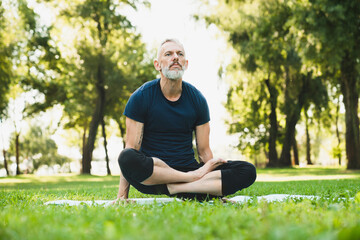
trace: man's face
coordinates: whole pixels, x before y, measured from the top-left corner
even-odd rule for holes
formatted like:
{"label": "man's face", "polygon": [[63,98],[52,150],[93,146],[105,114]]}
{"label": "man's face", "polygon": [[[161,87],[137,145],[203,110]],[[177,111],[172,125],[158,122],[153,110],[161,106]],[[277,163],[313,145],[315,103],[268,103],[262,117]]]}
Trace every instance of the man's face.
{"label": "man's face", "polygon": [[159,52],[158,59],[154,61],[155,68],[159,71],[167,78],[171,80],[178,80],[182,78],[184,72],[187,68],[188,62],[185,58],[185,52],[182,46],[174,42],[166,42],[161,48]]}

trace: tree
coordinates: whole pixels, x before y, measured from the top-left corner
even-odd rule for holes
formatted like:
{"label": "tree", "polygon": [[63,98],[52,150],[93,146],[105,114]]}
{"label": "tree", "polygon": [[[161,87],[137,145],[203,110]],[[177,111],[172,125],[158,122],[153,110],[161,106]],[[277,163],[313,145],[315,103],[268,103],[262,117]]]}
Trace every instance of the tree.
{"label": "tree", "polygon": [[[8,94],[12,83],[11,78],[12,74],[11,69],[11,51],[10,47],[6,41],[6,27],[5,23],[6,23],[4,15],[4,9],[0,1],[0,124],[3,124],[3,120],[6,116],[6,109],[8,102],[9,97]],[[6,171],[7,175],[9,175],[8,164],[6,154],[6,148],[2,148],[2,153],[4,161],[4,167]]]}
{"label": "tree", "polygon": [[[20,148],[23,150],[20,152],[21,162],[27,161],[27,167],[26,172],[31,173],[39,169],[42,165],[52,166],[57,164],[62,166],[71,160],[66,157],[62,156],[57,153],[57,146],[54,140],[51,139],[51,135],[48,129],[43,130],[40,126],[33,125],[28,132],[24,134],[20,142]],[[13,140],[10,146],[9,153],[13,155],[17,151]],[[13,138],[17,137],[14,133]]]}
{"label": "tree", "polygon": [[[277,11],[278,15],[270,15],[266,8],[271,4],[265,2],[262,6],[259,2],[235,1],[220,1],[219,6],[216,7],[216,13],[206,18],[207,22],[214,23],[229,35],[229,41],[235,50],[239,53],[239,57],[234,61],[239,61],[239,65],[235,63],[228,68],[228,72],[238,72],[237,76],[231,75],[230,78],[239,79],[238,81],[232,81],[236,89],[231,88],[228,95],[228,99],[237,98],[237,102],[228,101],[227,107],[232,116],[239,114],[242,120],[238,119],[233,121],[232,125],[240,125],[236,128],[231,127],[230,132],[242,132],[239,141],[242,142],[242,139],[253,139],[252,142],[256,142],[261,145],[267,143],[269,162],[269,166],[274,166],[278,165],[278,156],[276,146],[278,135],[278,99],[281,89],[279,88],[282,76],[282,71],[281,67],[284,61],[283,45],[281,37],[275,36],[274,32],[277,25],[281,27],[283,24],[274,24],[274,21],[282,21],[286,15],[286,11],[281,12]],[[234,108],[230,108],[230,103],[240,111],[234,112]],[[247,72],[251,75],[246,77],[243,71]],[[253,134],[248,133],[257,133],[258,137]],[[243,133],[248,136],[244,138]],[[244,70],[239,73],[240,69]]]}
{"label": "tree", "polygon": [[[303,84],[302,83],[299,70],[301,65],[298,57],[291,46],[291,39],[288,35],[288,29],[287,22],[291,15],[291,12],[288,6],[278,1],[258,1],[250,2],[246,1],[242,2],[229,1],[224,3],[220,2],[221,6],[229,11],[231,9],[238,9],[238,11],[230,15],[220,12],[214,17],[208,19],[208,21],[216,23],[219,27],[229,34],[229,40],[234,48],[239,53],[240,59],[240,67],[254,76],[251,80],[257,89],[264,89],[257,92],[262,94],[249,94],[249,87],[246,94],[237,94],[243,96],[237,105],[242,105],[246,108],[253,105],[246,104],[245,98],[260,103],[257,99],[262,99],[262,104],[268,107],[262,108],[264,118],[255,121],[261,126],[266,122],[265,129],[267,134],[268,150],[269,162],[267,166],[290,165],[290,149],[295,137],[294,133],[299,114],[295,110],[303,106],[296,107],[299,90]],[[285,115],[286,122],[282,153],[279,160],[277,152],[276,144],[279,133],[278,130],[278,111],[281,110]],[[254,112],[244,122],[244,124],[249,124],[254,121],[254,116],[259,114],[259,110],[253,108],[249,111]],[[278,99],[280,93],[283,97],[282,107],[278,105]],[[244,81],[240,81],[238,86],[244,85]],[[241,21],[236,21],[236,19],[241,19]],[[270,115],[266,114],[270,111]],[[243,114],[242,110],[239,114]]]}
{"label": "tree", "polygon": [[[240,114],[248,117],[243,117],[244,121],[238,121],[233,124],[242,126],[246,125],[250,126],[238,128],[232,132],[251,132],[261,126],[266,130],[262,135],[261,142],[266,138],[269,161],[268,166],[291,166],[291,149],[293,148],[295,159],[298,159],[295,128],[301,116],[301,111],[305,104],[315,104],[313,97],[308,93],[321,85],[321,89],[326,89],[321,79],[315,74],[313,69],[305,66],[295,46],[297,36],[291,31],[294,12],[291,1],[280,1],[276,0],[266,1],[260,0],[258,1],[220,1],[214,13],[204,18],[210,23],[214,23],[221,29],[228,34],[230,43],[239,55],[240,68],[230,67],[230,71],[237,71],[241,69],[250,74],[252,78],[246,77],[241,71],[242,77],[238,74],[236,78],[241,80],[231,83],[236,86],[236,91],[231,87],[228,98],[232,98],[236,95],[238,101],[231,103],[242,110],[234,113],[234,108],[227,107],[231,115]],[[322,108],[326,107],[327,91],[318,91],[319,98],[323,99],[318,107]],[[278,158],[276,145],[278,141],[282,143],[280,158]],[[254,92],[249,88],[242,85],[253,85],[253,89],[266,89],[267,93],[263,90]],[[261,109],[252,107],[255,102],[258,106],[265,105]],[[265,118],[258,118],[260,111],[266,111],[261,115]],[[252,136],[253,141],[259,139]],[[247,111],[253,112],[247,116]]]}
{"label": "tree", "polygon": [[343,97],[346,113],[345,112],[346,132],[346,151],[349,169],[360,169],[360,147],[359,130],[358,103],[359,97],[358,92],[360,75],[359,70],[360,63],[359,62],[360,50],[357,46],[360,41],[360,6],[357,1],[345,1],[319,0],[307,1],[302,1],[296,2],[296,17],[293,22],[293,27],[292,31],[299,36],[297,43],[297,47],[302,54],[302,57],[310,63],[316,63],[321,67],[321,71],[323,75],[331,76],[330,80],[338,80]]}
{"label": "tree", "polygon": [[[129,85],[131,90],[131,81],[142,75],[135,72],[142,67],[144,57],[140,53],[144,51],[144,47],[140,41],[140,36],[134,33],[131,23],[122,15],[118,14],[119,3],[114,1],[89,1],[77,5],[74,11],[66,13],[67,15],[82,21],[87,25],[84,31],[90,33],[85,37],[79,36],[78,54],[83,61],[84,72],[85,74],[78,79],[86,79],[93,94],[90,99],[93,111],[90,119],[89,128],[83,155],[82,166],[82,173],[90,174],[92,155],[97,134],[98,127],[106,113],[106,106],[113,107],[105,104],[113,101],[107,97],[111,91],[118,92],[117,99],[124,97],[128,97]],[[136,84],[144,79],[137,79]],[[131,6],[135,8],[136,0]]]}
{"label": "tree", "polygon": [[[32,67],[39,70],[35,71],[35,75],[22,81],[23,85],[36,89],[45,96],[45,100],[30,106],[29,112],[33,114],[51,107],[55,104],[61,104],[64,108],[64,114],[65,126],[69,128],[78,127],[83,128],[83,149],[82,172],[90,175],[92,154],[97,136],[98,125],[105,121],[106,116],[115,117],[117,122],[123,122],[115,111],[123,112],[124,103],[137,86],[155,76],[153,68],[149,68],[150,62],[144,45],[141,41],[140,36],[125,16],[121,14],[123,6],[130,6],[134,8],[140,3],[147,4],[147,1],[65,1],[59,2],[40,1],[38,4],[45,6],[48,10],[58,14],[55,21],[46,26],[42,26],[37,22],[36,14],[29,14],[29,22],[33,23],[30,32],[34,35],[41,33],[42,45],[38,48],[43,54],[36,58],[36,64],[32,63]],[[72,37],[63,38],[63,29],[73,31]],[[24,9],[30,13],[34,11],[26,6]]]}
{"label": "tree", "polygon": [[11,73],[11,52],[7,42],[6,41],[6,37],[5,33],[6,29],[5,23],[4,10],[1,1],[0,6],[0,94],[0,119],[4,119],[4,112],[6,108],[8,101],[8,93],[10,89],[12,71]]}
{"label": "tree", "polygon": [[[57,92],[56,86],[52,85],[50,80],[54,75],[54,70],[56,70],[55,62],[58,51],[49,44],[49,28],[42,26],[38,24],[38,15],[31,9],[27,1],[21,0],[16,1],[10,1],[6,3],[8,11],[7,16],[8,24],[7,28],[6,39],[11,42],[11,67],[8,69],[13,69],[12,78],[13,84],[11,87],[11,95],[13,101],[22,101],[23,104],[20,104],[22,110],[19,111],[14,108],[20,108],[12,104],[14,109],[7,109],[7,118],[11,115],[15,130],[15,137],[14,135],[17,169],[15,174],[20,174],[19,163],[20,152],[19,141],[21,128],[19,122],[26,117],[29,117],[37,105],[33,104],[31,107],[27,106],[24,97],[28,93],[32,92],[33,86],[38,87],[47,85],[46,89],[53,90],[48,92],[47,96],[54,96]],[[25,109],[30,111],[25,113]],[[20,95],[20,100],[18,98]]]}
{"label": "tree", "polygon": [[334,116],[335,114],[335,129],[337,141],[337,143],[336,147],[333,148],[333,156],[336,158],[338,158],[338,163],[340,167],[342,163],[342,153],[341,148],[342,140],[340,136],[340,129],[339,125],[340,113],[340,105],[341,99],[340,101],[340,96],[339,94],[336,98],[336,110]]}

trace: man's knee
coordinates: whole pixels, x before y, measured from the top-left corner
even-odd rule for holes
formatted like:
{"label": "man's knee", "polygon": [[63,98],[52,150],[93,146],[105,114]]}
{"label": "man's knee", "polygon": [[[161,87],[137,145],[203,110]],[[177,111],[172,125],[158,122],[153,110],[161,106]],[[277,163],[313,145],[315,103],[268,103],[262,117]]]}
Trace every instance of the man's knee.
{"label": "man's knee", "polygon": [[153,169],[153,159],[150,157],[146,157],[144,154],[137,150],[130,148],[126,149],[124,149],[120,154],[118,161],[121,171],[123,175],[129,182],[134,181],[139,183],[143,181],[152,175]]}
{"label": "man's knee", "polygon": [[136,150],[131,148],[126,148],[121,152],[119,156],[118,161],[121,170],[122,169],[128,169],[133,167],[136,166],[136,162],[139,160],[141,160],[139,154],[140,153]]}
{"label": "man's knee", "polygon": [[222,191],[223,195],[229,195],[234,193],[239,190],[241,190],[250,186],[255,182],[256,178],[256,169],[254,165],[248,162],[242,161],[232,161],[230,167],[226,169],[222,170]]}
{"label": "man's knee", "polygon": [[255,181],[257,177],[256,168],[254,165],[248,162],[247,163],[246,170],[247,177],[249,181],[248,182],[249,186],[252,185]]}

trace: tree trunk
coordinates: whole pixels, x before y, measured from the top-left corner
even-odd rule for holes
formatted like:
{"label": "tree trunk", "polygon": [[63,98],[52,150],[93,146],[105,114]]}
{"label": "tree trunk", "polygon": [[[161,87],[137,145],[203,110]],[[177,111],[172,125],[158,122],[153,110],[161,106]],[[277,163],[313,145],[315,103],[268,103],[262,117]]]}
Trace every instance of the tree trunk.
{"label": "tree trunk", "polygon": [[270,99],[271,111],[269,118],[270,118],[269,142],[269,148],[268,146],[269,154],[269,161],[267,165],[269,167],[273,167],[278,166],[278,156],[276,148],[276,141],[278,133],[278,127],[276,110],[277,106],[277,101],[278,93],[275,87],[270,84],[270,80],[269,78],[265,80],[266,85],[270,95]]}
{"label": "tree trunk", "polygon": [[[109,32],[107,16],[101,15],[104,13],[95,11],[92,15],[93,20],[97,23],[97,29],[98,39],[101,46],[100,52],[98,56],[99,57],[97,66],[96,87],[98,95],[96,102],[96,106],[93,113],[91,123],[90,121],[89,133],[86,145],[85,152],[83,159],[83,174],[90,174],[91,170],[92,153],[93,153],[98,127],[102,120],[104,116],[105,96],[105,63],[104,54]],[[106,1],[107,5],[107,9],[110,5],[110,1]]]}
{"label": "tree trunk", "polygon": [[310,141],[309,126],[309,122],[308,122],[309,120],[308,115],[306,110],[304,110],[305,117],[306,135],[306,157],[307,163],[308,165],[312,165],[311,156],[311,145]]}
{"label": "tree trunk", "polygon": [[254,163],[255,167],[259,167],[257,154],[255,154],[253,155],[254,161]]}
{"label": "tree trunk", "polygon": [[19,146],[19,135],[20,135],[19,133],[15,133],[15,141],[16,157],[16,175],[20,175],[21,174],[19,166],[20,159],[18,158],[20,158],[19,154],[20,156],[19,151],[20,151]]}
{"label": "tree trunk", "polygon": [[83,166],[85,153],[86,144],[86,140],[87,128],[88,124],[86,120],[86,124],[85,122],[84,127],[82,139],[82,164],[81,173],[85,172],[84,171],[83,168],[85,167]]}
{"label": "tree trunk", "polygon": [[346,134],[346,151],[348,162],[347,169],[360,169],[360,153],[359,130],[358,105],[358,94],[356,73],[355,66],[355,62],[351,60],[347,52],[341,64],[341,90],[344,97],[345,112]]}
{"label": "tree trunk", "polygon": [[299,157],[298,150],[297,141],[294,133],[293,146],[293,150],[294,164],[298,166],[299,164]]}
{"label": "tree trunk", "polygon": [[105,84],[104,65],[104,58],[102,54],[99,55],[99,60],[97,72],[97,82],[96,86],[98,95],[96,102],[96,106],[93,113],[89,128],[89,132],[87,140],[83,157],[82,170],[82,174],[91,174],[91,167],[92,155],[94,148],[98,127],[103,117],[104,111],[105,93],[104,82]]}
{"label": "tree trunk", "polygon": [[109,165],[109,160],[107,146],[107,142],[106,133],[105,124],[104,117],[101,122],[102,128],[102,133],[104,141],[104,145],[106,161],[107,173],[107,175],[111,175],[111,173]]}
{"label": "tree trunk", "polygon": [[311,78],[310,72],[307,76],[301,75],[300,76],[300,77],[302,81],[302,87],[298,96],[298,98],[291,110],[289,108],[288,110],[286,118],[285,135],[283,146],[279,162],[281,166],[287,166],[287,167],[291,166],[291,148],[295,134],[295,128],[298,121],[300,117],[301,110],[304,104],[308,87],[309,82]]}
{"label": "tree trunk", "polygon": [[281,154],[280,159],[280,165],[288,167],[291,166],[291,149],[293,141],[293,139],[295,135],[295,127],[297,123],[298,119],[297,120],[295,114],[290,115],[292,116],[287,116],[287,118],[285,130],[285,136],[284,140]]}
{"label": "tree trunk", "polygon": [[7,150],[3,149],[3,153],[4,163],[4,167],[6,171],[7,176],[10,176],[8,168],[7,160],[6,155],[6,151]]}
{"label": "tree trunk", "polygon": [[292,133],[290,129],[290,119],[292,115],[291,107],[289,106],[292,101],[289,96],[289,87],[290,83],[289,68],[285,66],[285,80],[284,99],[285,105],[286,121],[285,132],[285,136],[279,161],[279,165],[284,166],[291,166],[291,157],[290,153],[291,149],[291,145],[293,138]]}
{"label": "tree trunk", "polygon": [[338,160],[339,166],[341,166],[342,158],[340,150],[341,138],[340,139],[339,122],[339,118],[340,102],[340,97],[339,97],[337,102],[336,111],[335,122],[336,120],[336,134],[338,142],[337,146],[338,156]]}

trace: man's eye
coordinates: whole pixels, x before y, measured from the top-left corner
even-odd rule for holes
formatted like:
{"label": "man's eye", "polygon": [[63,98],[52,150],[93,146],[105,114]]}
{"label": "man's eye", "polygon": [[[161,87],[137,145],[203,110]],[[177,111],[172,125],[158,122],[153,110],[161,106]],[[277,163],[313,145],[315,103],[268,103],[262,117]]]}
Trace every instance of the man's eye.
{"label": "man's eye", "polygon": [[170,56],[170,53],[166,53],[165,56]]}
{"label": "man's eye", "polygon": [[184,54],[182,53],[177,54],[180,56],[184,56]]}

